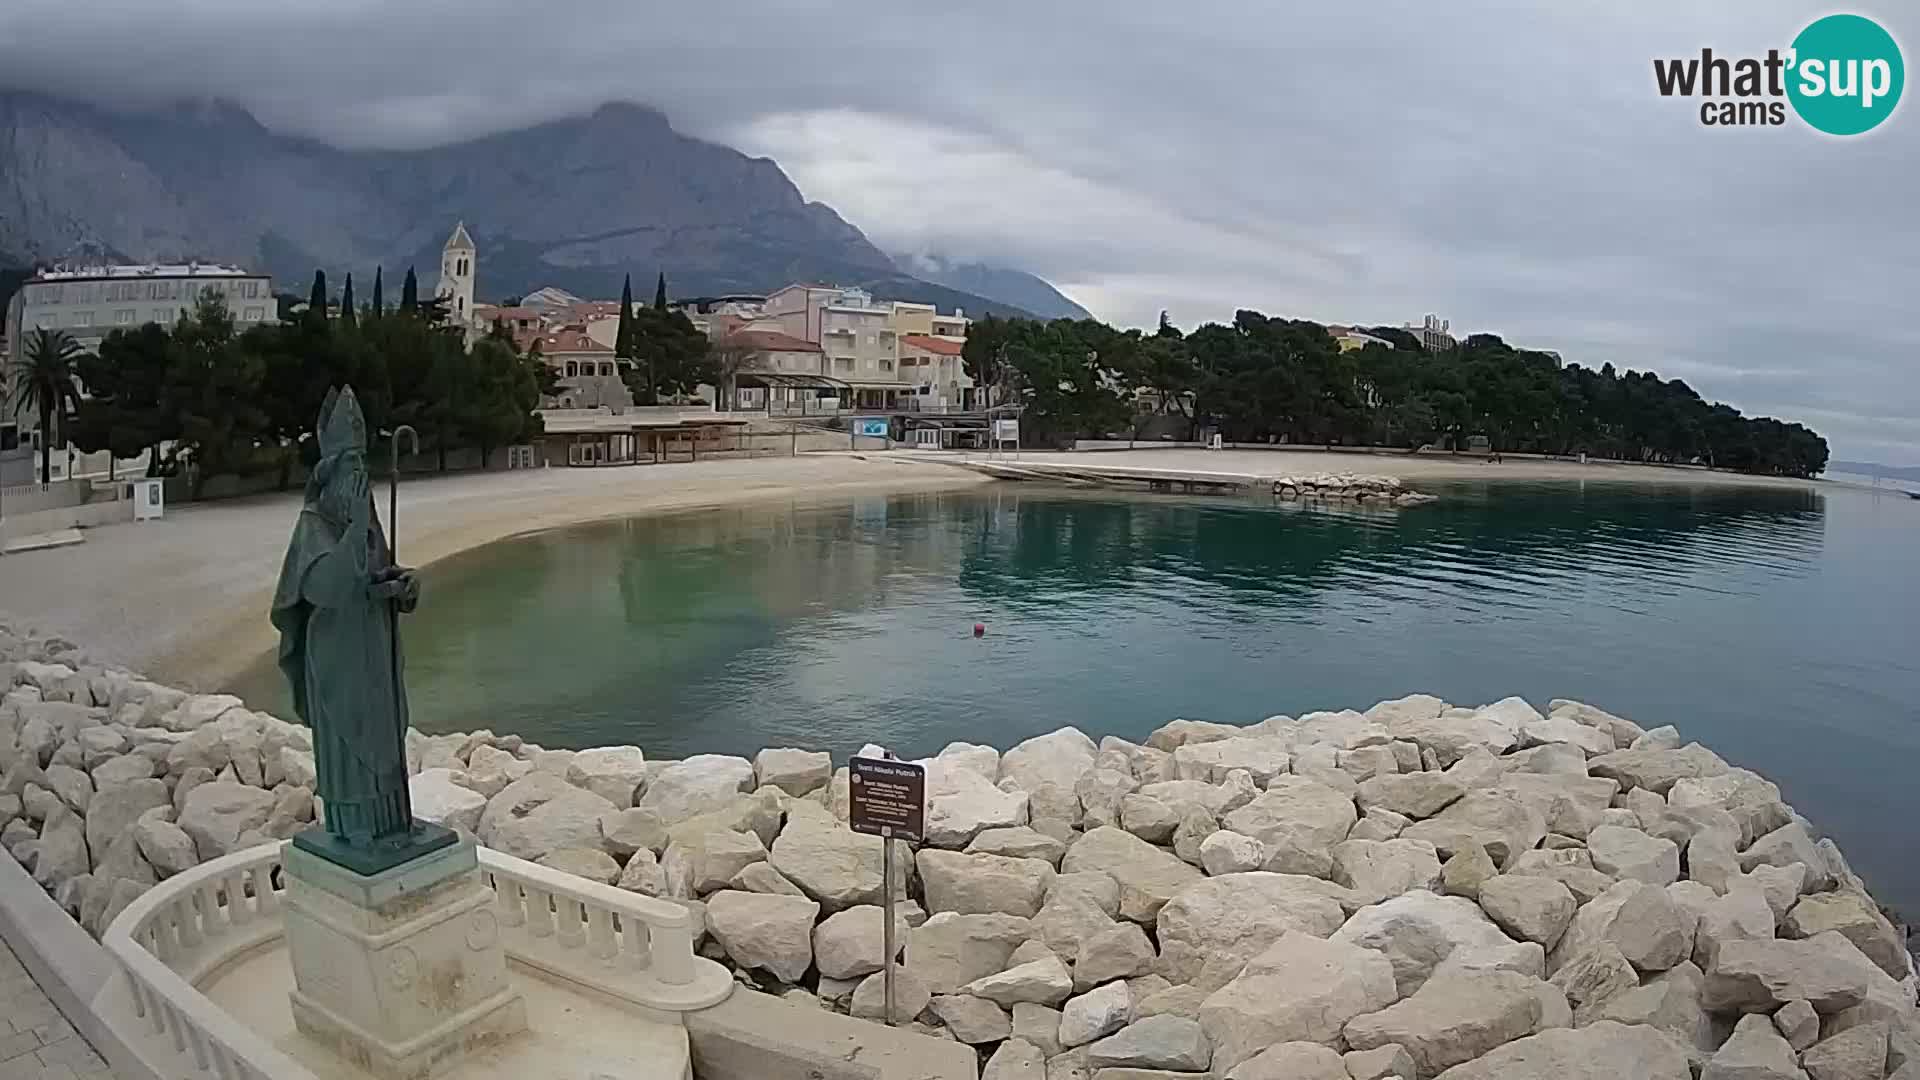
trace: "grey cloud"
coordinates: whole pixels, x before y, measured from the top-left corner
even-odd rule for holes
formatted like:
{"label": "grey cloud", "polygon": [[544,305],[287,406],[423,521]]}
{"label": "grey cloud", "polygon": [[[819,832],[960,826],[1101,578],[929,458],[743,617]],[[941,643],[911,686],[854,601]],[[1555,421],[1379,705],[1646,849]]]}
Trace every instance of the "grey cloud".
{"label": "grey cloud", "polygon": [[[617,0],[340,2],[316,6],[241,0],[0,1],[0,78],[59,92],[145,104],[181,95],[224,96],[250,107],[267,125],[351,145],[419,145],[521,125],[621,98],[660,106],[680,129],[776,157],[810,196],[832,204],[887,248],[997,257],[1050,277],[1106,318],[1149,325],[1163,307],[1188,325],[1245,307],[1326,320],[1399,323],[1429,311],[1588,363],[1653,368],[1745,409],[1807,420],[1828,435],[1836,454],[1920,462],[1920,385],[1910,283],[1920,278],[1911,178],[1920,172],[1920,121],[1909,102],[1882,132],[1854,141],[1827,140],[1800,128],[1717,131],[1699,126],[1691,104],[1655,95],[1650,60],[1698,52],[1761,53],[1828,8],[1785,0],[1718,6],[1375,3],[1343,6],[1214,1],[1185,4],[902,0],[853,8],[820,0],[728,0],[691,6]],[[1920,42],[1920,24],[1892,13],[1894,34]]]}

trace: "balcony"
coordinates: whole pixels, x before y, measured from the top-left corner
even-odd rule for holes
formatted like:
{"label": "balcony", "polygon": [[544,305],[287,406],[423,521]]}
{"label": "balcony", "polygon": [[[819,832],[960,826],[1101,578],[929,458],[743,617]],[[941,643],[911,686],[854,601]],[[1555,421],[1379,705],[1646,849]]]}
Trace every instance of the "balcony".
{"label": "balcony", "polygon": [[[496,896],[491,907],[515,987],[526,999],[528,1031],[475,1052],[442,1075],[456,1080],[587,1079],[682,1080],[691,1076],[691,1058],[683,1014],[725,1001],[735,986],[725,967],[693,954],[697,916],[679,905],[615,889],[481,848],[479,871]],[[129,906],[110,927],[103,943],[121,972],[94,1004],[156,1075],[173,1080],[378,1080],[296,1030],[287,997],[294,983],[284,934],[282,846],[276,843],[230,854],[162,882]]]}

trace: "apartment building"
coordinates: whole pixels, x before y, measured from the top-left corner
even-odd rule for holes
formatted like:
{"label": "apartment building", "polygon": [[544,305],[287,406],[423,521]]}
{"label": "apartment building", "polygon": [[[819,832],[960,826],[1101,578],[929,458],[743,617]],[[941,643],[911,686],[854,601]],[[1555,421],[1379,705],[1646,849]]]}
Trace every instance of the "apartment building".
{"label": "apartment building", "polygon": [[621,361],[615,357],[612,347],[597,340],[576,324],[542,330],[537,339],[543,361],[558,376],[557,393],[544,406],[566,409],[592,409],[606,407],[618,414],[633,406],[633,399],[620,374]]}
{"label": "apartment building", "polygon": [[902,381],[912,387],[905,408],[917,411],[938,411],[969,410],[975,407],[974,383],[965,370],[961,343],[946,338],[920,334],[909,334],[901,336],[899,368]]}
{"label": "apartment building", "polygon": [[36,329],[62,330],[90,350],[114,328],[130,329],[152,321],[168,326],[190,311],[200,296],[209,291],[223,297],[239,328],[275,320],[276,306],[270,276],[227,265],[187,263],[80,267],[44,270],[27,280],[9,304],[5,337],[11,342],[15,360],[26,335]]}
{"label": "apartment building", "polygon": [[1450,331],[1450,320],[1444,320],[1433,314],[1427,314],[1419,325],[1409,323],[1405,325],[1404,329],[1415,336],[1426,351],[1444,351],[1452,349],[1457,345],[1457,341]]}
{"label": "apartment building", "polygon": [[903,336],[910,335],[932,336],[937,312],[934,305],[914,302],[894,301],[892,305],[893,313],[893,325],[897,334]]}
{"label": "apartment building", "polygon": [[[239,330],[275,320],[277,309],[270,276],[220,264],[185,263],[62,267],[40,271],[26,281],[10,300],[0,330],[0,337],[9,344],[0,357],[10,364],[22,360],[26,340],[36,329],[60,330],[90,352],[114,329],[134,329],[149,322],[170,325],[192,309],[200,296],[208,292],[223,296]],[[37,414],[30,408],[15,416],[10,408],[0,419],[0,455],[8,459],[1,471],[12,478],[21,452],[36,447]]]}
{"label": "apartment building", "polygon": [[964,342],[971,321],[964,316],[964,309],[956,308],[952,315],[933,315],[929,332],[933,336]]}
{"label": "apartment building", "polygon": [[729,408],[766,411],[779,414],[806,414],[838,411],[841,388],[822,376],[826,358],[821,346],[776,330],[760,329],[734,329],[717,338],[716,348],[746,351],[745,361],[736,376],[734,398]]}

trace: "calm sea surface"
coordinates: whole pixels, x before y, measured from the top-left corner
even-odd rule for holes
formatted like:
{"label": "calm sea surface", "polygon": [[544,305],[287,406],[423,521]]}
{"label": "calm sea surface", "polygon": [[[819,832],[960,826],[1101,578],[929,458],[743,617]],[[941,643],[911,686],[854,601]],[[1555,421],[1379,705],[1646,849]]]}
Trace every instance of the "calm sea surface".
{"label": "calm sea surface", "polygon": [[[1084,498],[1014,486],[956,494],[866,498],[828,507],[760,506],[578,527],[492,545],[432,567],[405,639],[413,716],[421,729],[514,731],[549,746],[637,743],[653,758],[794,744],[846,753],[871,740],[913,757],[960,739],[1000,746],[1064,725],[1137,739],[1176,716],[1248,723],[1276,713],[1356,707],[1419,690],[1471,705],[1518,693],[1542,707],[1554,696],[1583,699],[1651,726],[1667,724],[1781,783],[1789,800],[1838,841],[1885,901],[1920,914],[1920,862],[1909,858],[1909,825],[1920,818],[1920,503],[1860,493],[1501,484],[1430,486],[1444,501],[1409,511],[1333,511],[1223,498]],[[285,709],[276,672],[263,663],[237,689],[251,700]]]}

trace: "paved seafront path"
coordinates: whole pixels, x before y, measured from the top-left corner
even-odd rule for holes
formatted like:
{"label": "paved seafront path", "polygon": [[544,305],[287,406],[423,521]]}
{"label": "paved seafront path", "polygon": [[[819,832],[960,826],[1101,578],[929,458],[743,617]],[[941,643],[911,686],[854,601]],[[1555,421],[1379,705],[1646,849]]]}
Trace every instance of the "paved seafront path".
{"label": "paved seafront path", "polygon": [[0,940],[0,1080],[108,1080],[116,1076],[54,1006],[6,943]]}

